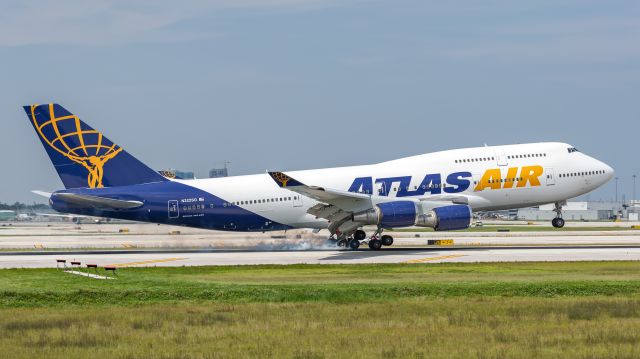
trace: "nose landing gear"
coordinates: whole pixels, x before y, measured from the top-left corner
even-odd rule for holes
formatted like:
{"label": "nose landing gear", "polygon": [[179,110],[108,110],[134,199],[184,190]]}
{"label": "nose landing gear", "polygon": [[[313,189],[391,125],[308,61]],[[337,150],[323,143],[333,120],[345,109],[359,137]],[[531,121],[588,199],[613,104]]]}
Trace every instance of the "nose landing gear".
{"label": "nose landing gear", "polygon": [[566,204],[566,202],[562,203],[561,202],[557,202],[556,201],[554,210],[556,213],[556,218],[553,219],[552,222],[553,227],[557,228],[561,228],[564,227],[565,223],[564,219],[562,217],[562,208],[563,204]]}
{"label": "nose landing gear", "polygon": [[552,220],[552,223],[553,227],[557,228],[561,228],[564,227],[565,222],[563,218],[557,217]]}

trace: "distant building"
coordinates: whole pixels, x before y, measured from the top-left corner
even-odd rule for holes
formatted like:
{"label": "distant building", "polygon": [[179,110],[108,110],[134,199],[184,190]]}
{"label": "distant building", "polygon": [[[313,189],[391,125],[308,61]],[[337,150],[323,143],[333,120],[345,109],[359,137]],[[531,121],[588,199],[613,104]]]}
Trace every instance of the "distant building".
{"label": "distant building", "polygon": [[228,170],[225,166],[225,168],[215,168],[210,170],[209,173],[209,178],[227,177],[228,175]]}
{"label": "distant building", "polygon": [[[582,220],[587,221],[608,220],[612,218],[618,213],[616,204],[612,202],[577,202],[568,202],[562,209],[562,215],[565,220]],[[550,220],[556,217],[556,213],[552,210],[556,207],[552,204],[538,206],[534,207],[519,209],[517,213],[517,219],[522,220]]]}
{"label": "distant building", "polygon": [[224,163],[224,167],[222,168],[214,168],[209,171],[209,178],[227,177],[228,175],[228,169],[227,164],[229,164],[229,162],[225,161]]}
{"label": "distant building", "polygon": [[158,171],[162,176],[169,178],[190,179],[195,179],[195,176],[193,171],[182,171],[174,169],[167,169]]}
{"label": "distant building", "polygon": [[0,210],[0,221],[3,221],[12,220],[16,218],[16,212],[11,210]]}
{"label": "distant building", "polygon": [[175,173],[177,178],[186,179],[195,179],[195,176],[193,171],[185,171],[175,170]]}

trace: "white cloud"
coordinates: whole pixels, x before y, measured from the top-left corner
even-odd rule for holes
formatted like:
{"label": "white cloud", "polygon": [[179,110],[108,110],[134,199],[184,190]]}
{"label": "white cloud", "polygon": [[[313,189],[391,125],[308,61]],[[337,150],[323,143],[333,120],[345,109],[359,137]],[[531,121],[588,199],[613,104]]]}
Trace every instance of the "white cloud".
{"label": "white cloud", "polygon": [[[637,25],[638,19],[631,15],[614,17],[594,15],[590,17],[578,18],[569,18],[530,22],[515,23],[511,22],[480,26],[467,29],[469,33],[459,34],[445,44],[437,42],[436,47],[441,46],[437,51],[444,56],[457,59],[489,59],[493,62],[564,62],[587,63],[628,61],[640,59],[640,29]],[[429,51],[433,51],[432,43]]]}
{"label": "white cloud", "polygon": [[140,1],[102,0],[87,1],[81,0],[56,1],[52,0],[27,0],[3,5],[0,14],[0,46],[14,46],[40,44],[113,44],[143,41],[177,41],[206,36],[216,36],[213,32],[201,33],[193,32],[168,33],[160,31],[180,22],[212,12],[232,9],[279,10],[311,10],[339,4],[339,0],[221,0],[205,1],[193,0],[189,1],[151,0]]}

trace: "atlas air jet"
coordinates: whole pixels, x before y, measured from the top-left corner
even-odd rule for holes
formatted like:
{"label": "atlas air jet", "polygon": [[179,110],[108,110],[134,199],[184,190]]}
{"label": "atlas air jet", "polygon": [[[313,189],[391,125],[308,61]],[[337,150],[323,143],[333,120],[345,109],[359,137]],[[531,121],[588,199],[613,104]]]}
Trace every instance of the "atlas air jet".
{"label": "atlas air jet", "polygon": [[[393,237],[382,234],[385,229],[409,227],[430,227],[437,231],[465,229],[471,225],[473,211],[487,211],[518,208],[554,203],[557,216],[552,222],[554,227],[563,227],[562,208],[566,200],[589,192],[605,184],[615,173],[610,166],[579,151],[573,146],[563,143],[537,143],[458,149],[425,154],[369,165],[284,172],[274,171],[261,174],[220,178],[184,180],[156,172],[58,104],[24,106],[28,117],[66,188],[47,195],[52,208],[63,213],[231,231],[268,231],[298,228],[327,229],[336,245],[356,249],[364,243],[374,250],[393,244]],[[362,227],[370,225],[377,229],[367,236]]]}

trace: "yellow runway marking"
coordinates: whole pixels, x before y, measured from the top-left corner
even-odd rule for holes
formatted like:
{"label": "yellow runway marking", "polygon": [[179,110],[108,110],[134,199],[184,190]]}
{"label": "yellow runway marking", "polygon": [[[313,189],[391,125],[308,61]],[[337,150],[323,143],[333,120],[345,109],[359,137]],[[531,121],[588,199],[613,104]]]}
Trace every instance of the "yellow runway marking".
{"label": "yellow runway marking", "polygon": [[147,264],[160,263],[188,259],[186,258],[167,258],[165,259],[160,259],[144,261],[134,262],[115,264],[111,264],[106,266],[122,267],[125,267],[139,265]]}
{"label": "yellow runway marking", "polygon": [[426,262],[439,260],[456,258],[466,256],[464,255],[445,255],[447,256],[432,257],[417,259],[405,261],[404,263],[422,263]]}

